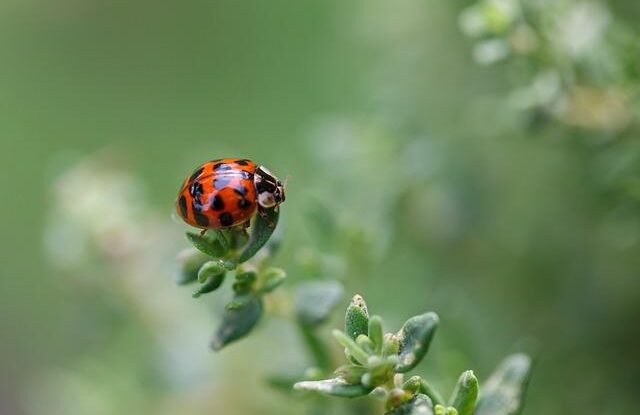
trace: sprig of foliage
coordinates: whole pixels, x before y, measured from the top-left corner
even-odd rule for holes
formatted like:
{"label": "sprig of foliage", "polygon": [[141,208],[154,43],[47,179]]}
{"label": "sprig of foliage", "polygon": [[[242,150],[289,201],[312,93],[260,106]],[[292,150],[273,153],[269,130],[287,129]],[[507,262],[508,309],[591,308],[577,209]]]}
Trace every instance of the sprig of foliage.
{"label": "sprig of foliage", "polygon": [[[203,234],[187,232],[186,238],[194,247],[185,251],[180,255],[181,271],[178,283],[183,285],[198,282],[199,286],[192,294],[196,298],[219,289],[229,273],[234,274],[233,291],[233,298],[226,304],[222,322],[214,335],[211,346],[214,350],[218,350],[248,334],[257,324],[263,313],[263,296],[273,291],[283,283],[287,274],[281,269],[268,266],[268,260],[275,252],[279,243],[273,234],[279,219],[279,211],[275,209],[267,210],[264,216],[258,214],[252,223],[250,235],[245,228],[232,228],[228,230],[209,230]],[[261,251],[264,255],[256,255]]]}
{"label": "sprig of foliage", "polygon": [[368,396],[385,400],[386,414],[391,415],[411,414],[452,415],[515,415],[521,410],[522,398],[527,385],[531,366],[530,358],[524,355],[515,355],[507,358],[490,378],[484,391],[480,393],[478,380],[470,369],[462,373],[448,401],[422,377],[414,376],[405,381],[404,374],[414,369],[426,355],[439,323],[438,317],[433,311],[409,318],[397,333],[384,332],[382,317],[370,316],[364,299],[356,294],[347,308],[344,331],[334,330],[332,335],[343,348],[348,362],[334,370],[334,377],[322,380],[309,380],[296,383],[294,389],[330,396],[349,398]]}

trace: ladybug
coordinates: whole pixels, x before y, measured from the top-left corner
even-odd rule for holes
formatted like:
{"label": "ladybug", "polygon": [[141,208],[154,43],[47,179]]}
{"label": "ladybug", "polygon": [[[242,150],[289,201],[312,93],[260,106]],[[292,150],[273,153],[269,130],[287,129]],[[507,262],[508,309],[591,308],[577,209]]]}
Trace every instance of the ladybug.
{"label": "ladybug", "polygon": [[176,207],[177,212],[184,221],[190,225],[203,229],[203,233],[208,229],[223,229],[243,225],[248,226],[250,220],[257,212],[263,215],[266,209],[277,207],[285,200],[284,187],[280,181],[264,167],[248,159],[226,158],[206,162],[198,167],[190,176],[185,179],[177,198]]}

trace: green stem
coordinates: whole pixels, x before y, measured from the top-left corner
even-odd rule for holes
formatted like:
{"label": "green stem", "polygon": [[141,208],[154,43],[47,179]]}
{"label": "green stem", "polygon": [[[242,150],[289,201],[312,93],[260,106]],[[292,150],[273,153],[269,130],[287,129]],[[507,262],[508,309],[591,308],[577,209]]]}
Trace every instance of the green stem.
{"label": "green stem", "polygon": [[314,361],[316,366],[324,372],[330,372],[331,368],[331,360],[326,346],[322,340],[317,335],[313,327],[307,326],[302,324],[298,324],[303,339]]}

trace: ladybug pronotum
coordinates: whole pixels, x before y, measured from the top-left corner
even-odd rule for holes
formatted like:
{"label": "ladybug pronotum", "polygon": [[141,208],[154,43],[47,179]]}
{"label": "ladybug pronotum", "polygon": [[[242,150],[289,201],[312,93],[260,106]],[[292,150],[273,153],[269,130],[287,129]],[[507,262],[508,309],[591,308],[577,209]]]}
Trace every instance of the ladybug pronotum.
{"label": "ladybug pronotum", "polygon": [[182,219],[190,225],[203,229],[225,229],[248,223],[256,213],[264,214],[264,210],[279,206],[285,199],[284,188],[281,182],[265,168],[247,159],[226,158],[206,162],[197,168],[184,182],[178,195],[176,206],[177,212]]}

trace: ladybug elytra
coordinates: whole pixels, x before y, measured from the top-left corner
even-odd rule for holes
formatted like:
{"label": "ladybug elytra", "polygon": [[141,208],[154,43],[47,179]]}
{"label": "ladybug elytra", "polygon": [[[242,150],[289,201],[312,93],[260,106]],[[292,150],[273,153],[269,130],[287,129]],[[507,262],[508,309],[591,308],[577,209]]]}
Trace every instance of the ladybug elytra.
{"label": "ladybug elytra", "polygon": [[177,213],[187,224],[203,229],[221,229],[233,227],[243,224],[247,225],[256,212],[263,214],[264,210],[276,207],[285,200],[284,187],[280,181],[265,168],[247,159],[226,158],[206,162],[198,167],[184,182],[179,193],[176,205]]}

